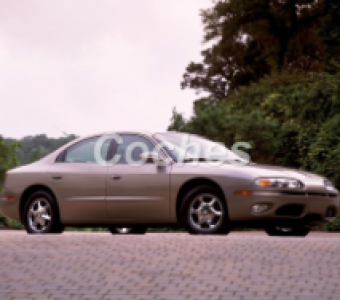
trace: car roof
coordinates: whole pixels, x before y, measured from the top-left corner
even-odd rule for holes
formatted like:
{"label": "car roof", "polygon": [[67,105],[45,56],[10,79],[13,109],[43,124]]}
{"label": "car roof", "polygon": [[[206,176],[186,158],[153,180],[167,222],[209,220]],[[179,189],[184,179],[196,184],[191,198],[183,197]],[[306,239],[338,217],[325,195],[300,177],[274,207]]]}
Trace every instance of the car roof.
{"label": "car roof", "polygon": [[120,131],[109,131],[99,132],[84,136],[78,137],[80,138],[77,140],[81,140],[89,138],[96,136],[104,135],[117,134],[139,134],[151,137],[156,134],[170,134],[168,133],[175,134],[182,134],[184,133],[174,131],[160,132],[141,131],[133,130],[128,130],[124,131],[118,130]]}
{"label": "car roof", "polygon": [[96,136],[106,135],[119,134],[140,134],[148,136],[152,136],[154,133],[146,131],[134,131],[128,130],[126,131],[108,131],[98,132],[82,136],[81,136],[76,140],[81,140],[89,138]]}

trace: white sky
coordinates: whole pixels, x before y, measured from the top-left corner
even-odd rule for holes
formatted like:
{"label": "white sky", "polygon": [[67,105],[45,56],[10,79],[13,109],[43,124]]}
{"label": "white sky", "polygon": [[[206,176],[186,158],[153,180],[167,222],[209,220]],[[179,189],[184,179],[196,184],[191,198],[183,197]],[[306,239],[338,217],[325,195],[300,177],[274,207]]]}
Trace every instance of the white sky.
{"label": "white sky", "polygon": [[0,135],[18,138],[23,136],[44,133],[50,136],[62,136],[61,132],[56,126],[67,132],[82,135],[109,130],[136,130],[165,131],[170,122],[173,106],[188,117],[192,114],[192,101],[198,98],[192,90],[181,90],[180,83],[186,67],[190,61],[199,61],[202,48],[203,30],[199,13],[200,9],[213,6],[211,0],[60,0],[0,0]]}

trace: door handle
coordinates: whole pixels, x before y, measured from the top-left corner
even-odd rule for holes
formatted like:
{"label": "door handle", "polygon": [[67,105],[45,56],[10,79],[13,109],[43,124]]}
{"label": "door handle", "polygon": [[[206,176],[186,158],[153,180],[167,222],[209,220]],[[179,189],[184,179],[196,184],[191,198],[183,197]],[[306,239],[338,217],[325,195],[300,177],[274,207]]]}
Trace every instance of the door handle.
{"label": "door handle", "polygon": [[118,180],[122,178],[121,177],[120,175],[112,175],[112,179],[114,180]]}
{"label": "door handle", "polygon": [[62,176],[60,175],[56,175],[51,177],[54,178],[52,179],[58,180],[62,179]]}

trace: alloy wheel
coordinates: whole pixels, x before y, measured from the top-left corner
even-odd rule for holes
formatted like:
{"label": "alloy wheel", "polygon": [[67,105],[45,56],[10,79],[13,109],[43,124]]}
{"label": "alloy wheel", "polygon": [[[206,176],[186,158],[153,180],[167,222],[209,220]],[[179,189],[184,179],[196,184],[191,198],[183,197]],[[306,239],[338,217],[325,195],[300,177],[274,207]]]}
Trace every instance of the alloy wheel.
{"label": "alloy wheel", "polygon": [[116,229],[117,233],[122,234],[129,234],[132,230],[132,228],[124,227],[116,227]]}
{"label": "alloy wheel", "polygon": [[276,227],[277,230],[283,232],[284,233],[288,233],[293,231],[293,228],[289,227]]}
{"label": "alloy wheel", "polygon": [[28,224],[32,231],[39,233],[44,232],[51,224],[51,207],[49,203],[46,199],[42,198],[38,198],[33,201],[30,205],[28,210],[27,215]]}
{"label": "alloy wheel", "polygon": [[191,201],[189,213],[189,218],[192,225],[196,228],[203,231],[210,231],[221,225],[224,215],[223,206],[222,202],[219,198],[212,194],[200,194]]}

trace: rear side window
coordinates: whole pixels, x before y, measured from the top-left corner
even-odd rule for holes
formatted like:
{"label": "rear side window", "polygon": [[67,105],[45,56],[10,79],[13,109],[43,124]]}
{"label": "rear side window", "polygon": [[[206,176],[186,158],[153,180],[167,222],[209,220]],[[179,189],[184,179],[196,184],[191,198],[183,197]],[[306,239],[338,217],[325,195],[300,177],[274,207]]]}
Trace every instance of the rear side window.
{"label": "rear side window", "polygon": [[[98,163],[95,158],[95,152],[94,154],[96,142],[98,141],[99,137],[95,137],[80,142],[72,146],[67,149],[64,155],[64,159],[63,161],[67,163]],[[101,158],[105,161],[107,157],[107,154],[110,143],[110,140],[106,140],[103,144],[101,148]]]}

